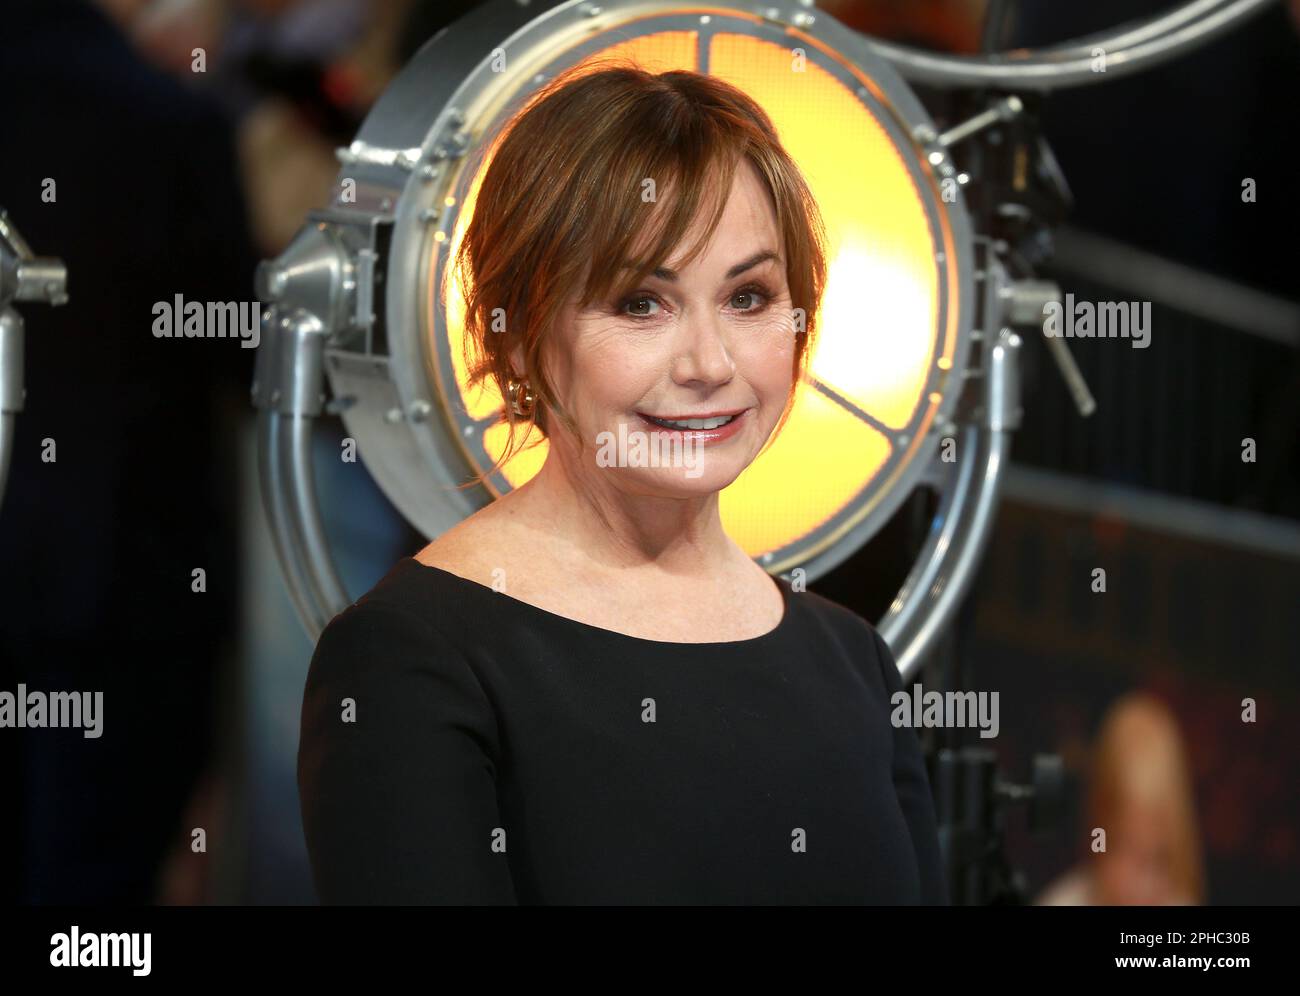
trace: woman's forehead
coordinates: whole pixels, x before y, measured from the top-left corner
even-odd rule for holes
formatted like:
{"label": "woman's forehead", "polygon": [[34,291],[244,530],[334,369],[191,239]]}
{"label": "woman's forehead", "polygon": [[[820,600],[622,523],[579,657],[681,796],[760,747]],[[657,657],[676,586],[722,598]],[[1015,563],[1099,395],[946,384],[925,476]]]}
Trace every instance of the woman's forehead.
{"label": "woman's forehead", "polygon": [[[731,185],[717,226],[706,244],[699,245],[716,208],[716,186],[710,190],[698,206],[694,217],[679,242],[658,266],[676,273],[702,266],[711,269],[730,267],[739,258],[775,244],[778,228],[775,210],[765,186],[750,163],[746,162],[743,169],[738,169]],[[633,243],[632,252],[639,256],[649,251],[649,236]],[[687,259],[690,250],[699,246],[693,258]],[[660,202],[658,210],[668,210],[668,205]],[[624,265],[631,265],[632,260],[625,260]]]}

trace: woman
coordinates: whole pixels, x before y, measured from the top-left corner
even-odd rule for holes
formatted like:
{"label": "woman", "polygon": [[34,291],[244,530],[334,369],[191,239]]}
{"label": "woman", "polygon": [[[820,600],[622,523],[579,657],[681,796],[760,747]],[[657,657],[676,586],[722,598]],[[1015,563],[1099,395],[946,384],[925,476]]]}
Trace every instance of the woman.
{"label": "woman", "polygon": [[1080,837],[1085,860],[1051,883],[1037,901],[1037,905],[1159,906],[1204,904],[1205,883],[1190,763],[1185,742],[1172,709],[1145,691],[1127,694],[1106,711],[1091,759],[1085,833]]}
{"label": "woman", "polygon": [[[870,625],[847,609],[767,575],[722,529],[718,494],[754,460],[788,414],[808,353],[825,274],[821,222],[809,192],[763,111],[741,92],[710,76],[612,66],[562,76],[517,117],[494,151],[457,259],[464,284],[473,376],[500,387],[511,429],[543,432],[550,448],[537,476],[400,563],[325,629],[312,660],[304,702],[299,778],[308,850],[322,901],[359,903],[734,904],[947,902],[926,775],[915,733],[889,725],[889,697],[901,681],[888,649]],[[622,434],[674,457],[647,465],[603,445]]]}

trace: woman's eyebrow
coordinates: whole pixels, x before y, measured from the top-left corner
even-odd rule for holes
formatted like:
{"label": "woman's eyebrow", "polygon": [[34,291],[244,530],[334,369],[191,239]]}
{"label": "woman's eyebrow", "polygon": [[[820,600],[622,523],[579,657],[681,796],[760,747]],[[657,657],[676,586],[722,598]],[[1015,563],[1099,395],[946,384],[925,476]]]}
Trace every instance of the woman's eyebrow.
{"label": "woman's eyebrow", "polygon": [[[779,260],[778,254],[771,249],[761,251],[730,268],[725,275],[723,279],[731,279],[768,260]],[[677,272],[665,267],[661,267],[654,270],[652,276],[670,282],[676,281],[678,276]],[[624,269],[630,269],[630,265],[625,265]]]}

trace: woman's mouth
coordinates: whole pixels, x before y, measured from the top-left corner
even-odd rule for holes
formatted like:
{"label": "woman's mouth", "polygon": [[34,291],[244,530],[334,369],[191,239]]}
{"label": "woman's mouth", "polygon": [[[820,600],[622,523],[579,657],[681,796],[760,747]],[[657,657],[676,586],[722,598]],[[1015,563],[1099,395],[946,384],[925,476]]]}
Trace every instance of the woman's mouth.
{"label": "woman's mouth", "polygon": [[738,416],[730,415],[704,418],[670,419],[646,415],[645,418],[668,429],[689,430],[710,430],[719,428]]}
{"label": "woman's mouth", "polygon": [[660,430],[670,434],[680,434],[684,437],[701,441],[713,441],[727,438],[737,432],[750,408],[738,411],[713,413],[695,416],[676,414],[672,416],[637,413],[641,419]]}

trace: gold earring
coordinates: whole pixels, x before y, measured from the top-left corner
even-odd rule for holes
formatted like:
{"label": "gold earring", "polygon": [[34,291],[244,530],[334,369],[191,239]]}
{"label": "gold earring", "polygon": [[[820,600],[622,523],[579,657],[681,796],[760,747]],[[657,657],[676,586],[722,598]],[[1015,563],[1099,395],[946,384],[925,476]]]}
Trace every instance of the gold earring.
{"label": "gold earring", "polygon": [[[508,381],[507,387],[508,399],[511,409],[517,416],[526,417],[532,414],[536,399],[527,380],[520,381],[512,377]],[[522,406],[520,401],[521,387],[522,389]]]}

